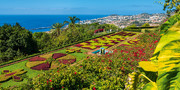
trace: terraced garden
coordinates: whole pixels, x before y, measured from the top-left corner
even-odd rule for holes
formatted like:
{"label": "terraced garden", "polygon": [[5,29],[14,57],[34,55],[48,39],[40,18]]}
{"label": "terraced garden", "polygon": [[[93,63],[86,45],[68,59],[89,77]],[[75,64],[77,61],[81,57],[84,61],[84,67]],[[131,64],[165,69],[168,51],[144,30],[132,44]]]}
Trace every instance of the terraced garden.
{"label": "terraced garden", "polygon": [[[33,57],[28,60],[24,61],[1,68],[0,69],[1,73],[4,70],[9,70],[11,71],[21,69],[25,70],[27,73],[24,75],[20,75],[14,78],[16,78],[27,77],[32,78],[43,72],[47,72],[45,71],[50,70],[56,69],[59,67],[59,63],[60,65],[64,64],[68,64],[69,65],[80,61],[84,59],[85,59],[86,56],[88,56],[87,52],[92,52],[92,50],[97,49],[98,49],[101,47],[108,48],[112,46],[114,46],[126,40],[132,36],[136,35],[139,33],[125,32],[119,32],[117,33],[116,33],[98,38],[81,43],[58,51],[50,53],[37,56]],[[26,78],[22,80],[24,81],[19,82],[15,82],[13,81],[14,79],[10,80],[12,79],[5,80],[1,82],[1,87],[6,87],[10,86],[19,85],[27,82],[27,78]],[[122,44],[124,45],[130,45],[134,43],[137,43],[138,40],[136,39],[128,41],[124,43]],[[10,77],[7,78],[12,78],[13,75]],[[10,73],[9,71],[7,74]]]}
{"label": "terraced garden", "polygon": [[[33,57],[28,60],[24,61],[1,68],[0,69],[1,73],[4,70],[8,70],[13,71],[18,69],[22,69],[26,71],[26,74],[20,75],[19,75],[16,77],[11,76],[10,78],[16,78],[27,77],[32,78],[37,76],[42,73],[56,70],[57,69],[61,68],[62,65],[64,65],[68,66],[74,64],[72,65],[78,66],[76,65],[81,65],[84,67],[82,63],[86,62],[86,57],[100,57],[95,55],[97,54],[93,54],[91,52],[100,48],[101,47],[103,47],[114,52],[113,53],[114,55],[117,51],[117,48],[122,51],[119,52],[123,53],[132,52],[130,51],[126,51],[126,48],[127,50],[129,46],[132,47],[137,46],[135,45],[140,46],[145,44],[147,38],[143,38],[137,37],[141,34],[140,33],[130,32],[126,32],[122,31],[124,32],[120,32],[105,36],[101,37],[91,40],[69,47],[66,48],[61,50],[45,54]],[[28,79],[29,78],[25,78],[20,82],[14,82],[14,79],[11,79],[1,82],[1,87],[5,87],[17,85],[17,86],[22,84],[23,83],[27,83]],[[124,71],[129,69],[129,67],[123,65],[122,67],[120,64],[120,71],[123,70],[125,70]],[[108,53],[104,54],[106,55],[99,56],[102,57],[106,58],[108,57],[110,59],[109,55],[112,55]],[[107,66],[108,71],[114,68],[112,67]],[[135,56],[138,56],[138,52],[136,53],[137,52],[133,53]],[[133,66],[136,63],[132,62],[131,62]],[[130,60],[131,58],[123,58]],[[148,60],[143,58],[142,60]],[[129,62],[126,61],[127,64],[129,64]],[[137,61],[142,59],[140,59],[138,58]],[[119,55],[122,56],[124,57],[124,55]],[[153,42],[155,41],[151,40],[149,41],[153,41]],[[141,54],[145,55],[142,53],[141,53]],[[111,62],[111,61],[112,60],[108,61]],[[88,54],[89,53],[90,53],[92,54]],[[89,56],[92,55],[94,56]],[[125,56],[128,57],[130,56]]]}

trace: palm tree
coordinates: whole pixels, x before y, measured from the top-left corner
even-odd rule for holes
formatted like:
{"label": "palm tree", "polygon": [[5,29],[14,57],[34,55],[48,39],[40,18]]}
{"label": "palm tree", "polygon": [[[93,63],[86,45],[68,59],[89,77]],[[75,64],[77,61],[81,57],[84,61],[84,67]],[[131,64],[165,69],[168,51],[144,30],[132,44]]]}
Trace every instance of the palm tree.
{"label": "palm tree", "polygon": [[69,25],[69,26],[74,27],[75,23],[75,22],[81,20],[78,18],[75,17],[77,16],[72,16],[74,17],[69,17],[70,21],[71,21]]}
{"label": "palm tree", "polygon": [[58,37],[60,35],[61,29],[67,22],[68,24],[68,21],[64,21],[63,23],[56,23],[52,25],[52,30],[54,30],[53,33],[55,33]]}

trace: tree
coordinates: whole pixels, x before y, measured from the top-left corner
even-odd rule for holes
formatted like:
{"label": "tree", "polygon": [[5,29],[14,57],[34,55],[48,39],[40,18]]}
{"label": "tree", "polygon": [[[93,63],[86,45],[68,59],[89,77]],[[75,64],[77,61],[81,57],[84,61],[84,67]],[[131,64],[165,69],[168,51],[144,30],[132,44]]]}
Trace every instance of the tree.
{"label": "tree", "polygon": [[69,26],[72,27],[76,26],[75,25],[75,22],[81,20],[78,18],[75,17],[77,16],[72,16],[74,17],[70,17],[69,16],[70,22]]}
{"label": "tree", "polygon": [[164,10],[171,11],[175,11],[176,12],[180,11],[180,7],[179,3],[180,5],[180,0],[165,0],[164,7],[163,11]]}
{"label": "tree", "polygon": [[36,52],[38,52],[37,45],[36,41],[34,40],[31,32],[27,30],[22,27],[17,23],[13,26],[5,24],[1,27],[0,28],[0,54],[1,52],[0,59],[2,61],[7,61],[14,58],[15,57],[19,55],[27,55],[32,54]]}
{"label": "tree", "polygon": [[36,41],[38,46],[38,50],[49,49],[52,47],[53,47],[51,35],[50,37],[50,34],[43,32],[35,32],[33,35],[33,36]]}
{"label": "tree", "polygon": [[52,30],[55,30],[51,33],[53,33],[53,35],[58,36],[60,35],[61,29],[67,22],[68,24],[68,21],[64,21],[63,23],[57,23],[52,25]]}

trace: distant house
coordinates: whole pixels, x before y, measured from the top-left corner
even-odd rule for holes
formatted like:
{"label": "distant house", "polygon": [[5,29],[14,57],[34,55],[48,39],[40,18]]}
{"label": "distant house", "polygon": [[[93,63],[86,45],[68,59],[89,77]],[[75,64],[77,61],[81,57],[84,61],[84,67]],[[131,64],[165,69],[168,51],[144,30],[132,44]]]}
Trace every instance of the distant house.
{"label": "distant house", "polygon": [[105,30],[103,29],[97,29],[99,30],[95,30],[94,33],[103,32]]}

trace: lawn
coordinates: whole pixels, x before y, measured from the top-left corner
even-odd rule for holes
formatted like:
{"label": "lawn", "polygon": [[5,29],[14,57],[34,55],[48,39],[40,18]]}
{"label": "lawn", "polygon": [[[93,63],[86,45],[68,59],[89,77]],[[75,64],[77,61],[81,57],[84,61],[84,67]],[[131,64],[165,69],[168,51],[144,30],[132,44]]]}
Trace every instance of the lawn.
{"label": "lawn", "polygon": [[[0,74],[2,70],[10,70],[11,71],[19,69],[23,69],[28,72],[25,74],[30,78],[32,78],[43,72],[45,71],[43,71],[33,70],[25,66],[25,64],[29,61],[27,60],[25,61],[23,61],[12,65],[1,68],[0,69]],[[5,87],[17,85],[17,86],[22,84],[23,83],[27,83],[27,79],[25,79],[21,82],[15,82],[11,79],[12,80],[9,80],[0,84],[1,87]],[[81,49],[82,53],[72,53],[69,55],[72,55],[76,57],[76,62],[80,61],[81,60],[86,57],[86,54],[82,54],[85,52],[88,52],[86,50],[82,50]],[[64,49],[54,52],[52,52],[52,54],[55,53],[66,53],[66,49]]]}

